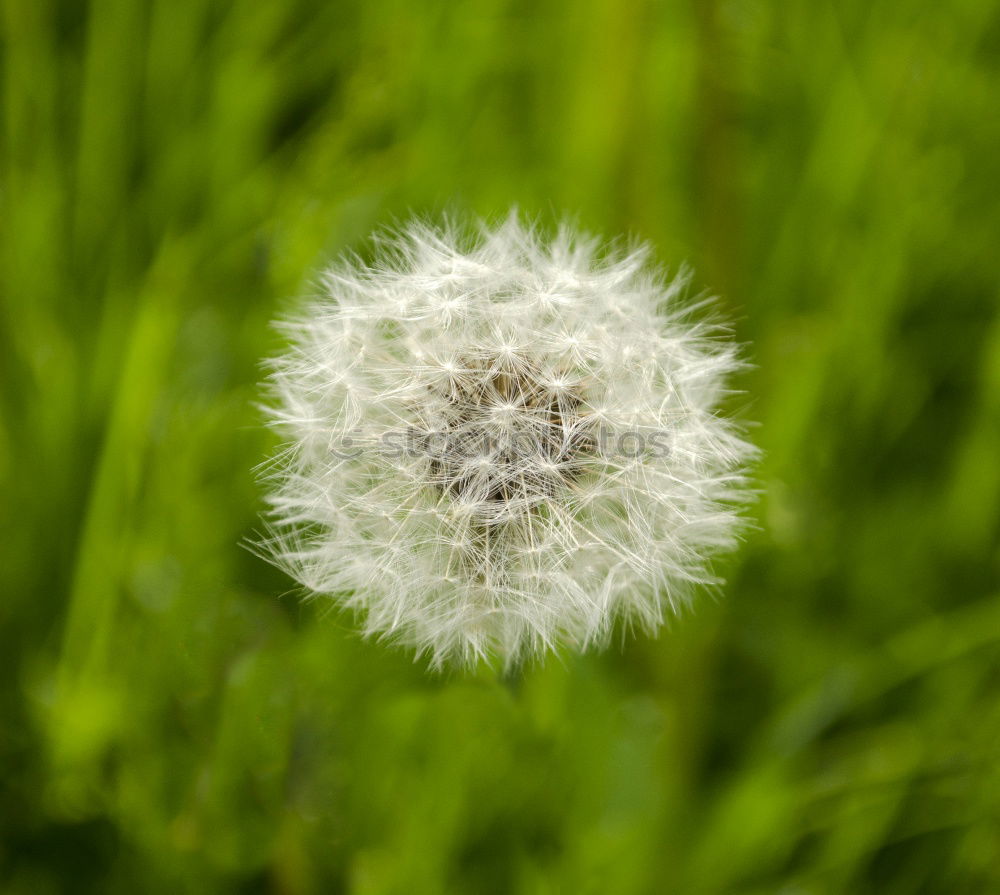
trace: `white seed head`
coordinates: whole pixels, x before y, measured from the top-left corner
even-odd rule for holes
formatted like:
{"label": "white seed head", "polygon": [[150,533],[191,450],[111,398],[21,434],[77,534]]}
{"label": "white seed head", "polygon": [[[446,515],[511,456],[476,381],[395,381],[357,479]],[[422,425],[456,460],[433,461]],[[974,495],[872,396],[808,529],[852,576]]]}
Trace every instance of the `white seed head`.
{"label": "white seed head", "polygon": [[497,227],[482,226],[467,240],[454,228],[412,224],[385,242],[377,262],[344,261],[324,273],[322,295],[286,324],[291,347],[272,362],[270,415],[288,442],[271,466],[269,535],[260,545],[269,557],[309,590],[358,611],[367,634],[391,637],[429,655],[433,665],[470,664],[495,656],[507,666],[565,643],[579,649],[606,641],[616,621],[653,631],[701,585],[716,583],[707,564],[715,553],[732,546],[739,529],[739,505],[747,495],[743,468],[755,451],[716,410],[728,375],[740,366],[736,346],[719,338],[718,327],[695,318],[696,307],[684,299],[687,273],[669,280],[647,264],[647,250],[615,251],[563,227],[547,241],[513,215]]}

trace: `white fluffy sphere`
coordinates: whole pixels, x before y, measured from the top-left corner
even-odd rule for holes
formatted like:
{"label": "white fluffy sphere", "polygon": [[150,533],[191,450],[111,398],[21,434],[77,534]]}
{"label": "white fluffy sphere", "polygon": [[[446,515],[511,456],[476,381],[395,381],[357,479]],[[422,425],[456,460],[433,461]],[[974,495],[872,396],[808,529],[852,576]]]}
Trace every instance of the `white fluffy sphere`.
{"label": "white fluffy sphere", "polygon": [[291,347],[272,363],[270,414],[288,441],[272,466],[267,555],[310,591],[358,611],[366,633],[394,638],[428,655],[434,665],[467,664],[495,656],[506,666],[564,643],[578,649],[605,642],[616,621],[653,630],[692,593],[692,586],[714,582],[707,564],[713,554],[732,545],[739,528],[738,506],[747,495],[743,470],[754,450],[716,410],[728,375],[740,366],[736,349],[683,298],[686,275],[669,280],[647,264],[647,250],[617,251],[563,228],[549,241],[513,217],[466,240],[453,228],[412,224],[385,242],[376,264],[342,261],[323,276],[324,293],[286,324]]}

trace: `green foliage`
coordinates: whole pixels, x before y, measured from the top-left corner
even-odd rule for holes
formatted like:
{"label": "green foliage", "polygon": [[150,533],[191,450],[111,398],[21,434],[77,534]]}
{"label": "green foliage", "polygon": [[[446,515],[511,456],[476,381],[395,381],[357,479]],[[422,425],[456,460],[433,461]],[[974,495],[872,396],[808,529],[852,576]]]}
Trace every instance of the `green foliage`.
{"label": "green foliage", "polygon": [[[1000,890],[1000,334],[997,239],[1000,234],[1000,13],[988,0],[664,0],[473,0],[451,5],[391,0],[4,0],[0,158],[0,555],[0,884],[5,892],[556,893],[982,893]],[[252,470],[274,445],[254,409],[259,360],[279,344],[268,325],[325,259],[407,212],[500,215],[513,203],[547,223],[566,210],[595,231],[648,237],[666,263],[692,262],[701,285],[717,290],[757,363],[737,401],[764,450],[757,529],[724,569],[730,584],[656,640],[637,638],[603,655],[567,656],[504,681],[492,673],[436,678],[395,650],[357,641],[349,619],[297,599],[288,582],[241,547],[262,506]]]}

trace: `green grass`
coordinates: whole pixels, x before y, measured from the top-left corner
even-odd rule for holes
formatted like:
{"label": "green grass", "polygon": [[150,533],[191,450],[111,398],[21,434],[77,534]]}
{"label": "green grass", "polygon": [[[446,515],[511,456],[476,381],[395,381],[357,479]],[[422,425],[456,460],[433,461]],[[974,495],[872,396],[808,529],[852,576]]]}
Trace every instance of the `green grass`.
{"label": "green grass", "polygon": [[[988,0],[578,0],[472,0],[450,5],[402,0],[4,0],[0,158],[0,670],[0,889],[4,892],[550,893],[977,894],[1000,890],[1000,182],[1000,12]],[[350,619],[298,600],[288,581],[241,547],[263,504],[251,470],[274,445],[254,409],[260,360],[279,346],[267,322],[307,289],[317,265],[407,212],[500,215],[513,204],[549,223],[565,211],[596,231],[651,239],[663,263],[692,262],[699,285],[716,290],[758,366],[739,383],[764,456],[756,531],[723,569],[730,584],[655,640],[638,637],[603,654],[563,657],[505,683],[489,673],[433,677],[403,653],[357,640]]]}

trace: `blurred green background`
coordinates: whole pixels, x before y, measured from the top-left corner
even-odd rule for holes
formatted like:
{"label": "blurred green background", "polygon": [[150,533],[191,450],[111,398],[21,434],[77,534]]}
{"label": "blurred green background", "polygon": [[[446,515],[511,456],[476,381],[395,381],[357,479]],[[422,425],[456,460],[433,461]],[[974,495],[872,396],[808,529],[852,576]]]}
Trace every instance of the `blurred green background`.
{"label": "blurred green background", "polygon": [[[2,0],[0,539],[0,889],[5,893],[762,893],[1000,893],[1000,8],[987,0],[534,0],[471,0],[449,5],[407,0]],[[281,345],[267,323],[307,288],[317,265],[409,212],[501,215],[514,203],[547,223],[568,212],[593,231],[651,239],[662,263],[692,262],[697,285],[715,290],[758,366],[740,380],[742,415],[759,423],[761,499],[745,549],[719,566],[730,584],[656,639],[638,637],[605,653],[550,661],[509,682],[490,674],[431,676],[405,654],[358,640],[347,617],[298,600],[289,581],[241,548],[263,505],[251,470],[275,445],[255,409],[260,359]]]}

